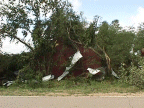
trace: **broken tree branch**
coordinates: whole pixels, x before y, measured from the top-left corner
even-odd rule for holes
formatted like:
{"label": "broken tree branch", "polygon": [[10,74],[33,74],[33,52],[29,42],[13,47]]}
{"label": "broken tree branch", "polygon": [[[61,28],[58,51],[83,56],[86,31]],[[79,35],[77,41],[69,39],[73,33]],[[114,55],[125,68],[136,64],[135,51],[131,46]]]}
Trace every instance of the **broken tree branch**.
{"label": "broken tree branch", "polygon": [[106,52],[103,46],[103,50],[97,43],[98,48],[105,54],[105,58],[107,63],[108,69],[108,73],[110,76],[111,66],[111,62],[110,58]]}
{"label": "broken tree branch", "polygon": [[73,46],[77,49],[77,52],[79,50],[76,44],[73,43],[77,43],[77,42],[71,39],[70,36],[69,29],[67,27],[68,37],[70,41],[72,41]]}
{"label": "broken tree branch", "polygon": [[77,42],[77,41],[71,39],[70,34],[68,29],[67,27],[68,37],[68,38],[73,42],[81,45],[82,43],[81,42]]}
{"label": "broken tree branch", "polygon": [[[33,47],[32,47],[27,43],[18,37],[14,35],[12,37],[20,42],[33,51],[34,51]],[[7,34],[8,37],[12,35],[10,34],[12,33],[6,32],[5,37]]]}
{"label": "broken tree branch", "polygon": [[28,44],[20,39],[19,37],[15,36],[13,36],[13,37],[25,45],[33,51],[34,51],[33,47],[32,47]]}
{"label": "broken tree branch", "polygon": [[102,58],[101,54],[97,52],[94,48],[90,47],[87,48],[89,48],[95,52],[96,54]]}

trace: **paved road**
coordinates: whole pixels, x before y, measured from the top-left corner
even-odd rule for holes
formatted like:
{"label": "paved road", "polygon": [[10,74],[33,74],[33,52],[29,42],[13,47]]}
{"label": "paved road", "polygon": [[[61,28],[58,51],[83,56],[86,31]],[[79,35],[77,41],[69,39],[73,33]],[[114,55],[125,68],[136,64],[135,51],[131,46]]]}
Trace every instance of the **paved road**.
{"label": "paved road", "polygon": [[12,96],[0,96],[0,108],[144,108],[144,97],[127,96],[77,96],[79,97],[73,96],[38,96],[30,97],[24,96],[26,97]]}

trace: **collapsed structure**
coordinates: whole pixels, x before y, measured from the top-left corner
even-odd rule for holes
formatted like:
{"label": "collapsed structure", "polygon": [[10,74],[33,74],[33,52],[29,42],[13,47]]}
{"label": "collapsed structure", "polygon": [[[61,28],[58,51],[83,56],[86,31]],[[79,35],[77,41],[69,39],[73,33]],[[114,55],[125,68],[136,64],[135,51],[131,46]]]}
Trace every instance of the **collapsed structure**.
{"label": "collapsed structure", "polygon": [[49,77],[52,75],[59,81],[65,77],[67,76],[70,77],[70,75],[75,76],[75,77],[83,74],[87,75],[87,73],[91,72],[92,69],[98,71],[95,73],[91,73],[94,75],[99,75],[99,76],[103,74],[103,76],[106,72],[105,73],[105,68],[102,67],[102,63],[101,57],[98,56],[96,52],[95,52],[90,48],[85,48],[85,47],[81,45],[77,45],[77,49],[73,48],[73,46],[69,44],[69,45],[64,44],[64,42],[62,41],[58,41],[55,48],[56,50],[52,57],[52,67],[46,67],[49,69],[47,70],[51,72],[51,74],[50,76],[48,71],[47,74],[49,76],[44,76],[48,78],[46,79],[49,80],[53,77]]}
{"label": "collapsed structure", "polygon": [[[102,62],[101,58],[95,51],[90,48],[86,48],[82,45],[77,45],[76,44],[77,48],[75,48],[70,44],[66,44],[61,40],[57,42],[55,46],[55,51],[51,57],[48,54],[48,59],[45,61],[50,63],[53,65],[47,65],[46,68],[46,73],[44,77],[43,76],[42,81],[46,81],[54,79],[54,78],[58,80],[59,81],[66,77],[74,76],[74,77],[82,75],[86,77],[88,77],[88,73],[92,74],[92,75],[96,76],[95,78],[99,79],[104,79],[104,77],[106,73],[106,68],[102,66]],[[117,78],[118,78],[117,74],[111,69],[111,73]],[[3,84],[7,85],[11,85],[13,82],[11,81],[9,81]]]}

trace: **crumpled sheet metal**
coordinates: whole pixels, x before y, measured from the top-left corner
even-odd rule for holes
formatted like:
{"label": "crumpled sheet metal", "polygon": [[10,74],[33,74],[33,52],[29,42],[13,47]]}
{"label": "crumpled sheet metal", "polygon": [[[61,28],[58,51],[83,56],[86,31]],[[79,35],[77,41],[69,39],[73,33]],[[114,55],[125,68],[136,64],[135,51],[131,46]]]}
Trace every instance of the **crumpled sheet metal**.
{"label": "crumpled sheet metal", "polygon": [[[101,73],[105,74],[105,69],[102,67],[95,69],[89,68],[87,69],[89,72],[90,73],[93,75],[95,75],[99,73],[99,72],[103,72]],[[114,69],[111,69],[112,75],[117,78],[119,79],[118,75],[112,70]]]}
{"label": "crumpled sheet metal", "polygon": [[49,75],[44,77],[43,76],[42,81],[46,82],[44,81],[50,81],[48,80],[54,79],[54,75]]}
{"label": "crumpled sheet metal", "polygon": [[59,81],[64,78],[67,74],[69,74],[68,70],[67,72],[66,70],[62,75],[58,77],[58,81]]}
{"label": "crumpled sheet metal", "polygon": [[74,65],[79,59],[83,57],[81,53],[79,52],[81,51],[77,51],[74,55],[72,61],[71,60],[71,65]]}
{"label": "crumpled sheet metal", "polygon": [[83,57],[81,53],[79,52],[81,51],[77,51],[74,55],[72,59],[71,63],[69,67],[66,67],[65,71],[64,72],[61,76],[58,77],[58,81],[59,81],[64,78],[68,73],[69,75],[69,70],[73,67],[76,62],[80,60],[79,59]]}
{"label": "crumpled sheet metal", "polygon": [[103,67],[102,67],[95,69],[89,68],[87,69],[89,72],[90,73],[93,75],[95,75],[99,73],[99,72],[103,72],[101,73],[105,74],[105,68]]}
{"label": "crumpled sheet metal", "polygon": [[104,67],[100,67],[95,69],[89,68],[86,69],[88,70],[90,74],[92,74],[97,81],[101,81],[105,79],[105,73],[106,75],[105,68]]}
{"label": "crumpled sheet metal", "polygon": [[89,68],[87,69],[89,72],[90,73],[93,75],[94,75],[100,72],[100,70],[99,69],[95,69]]}
{"label": "crumpled sheet metal", "polygon": [[112,70],[114,69],[111,69],[112,73],[113,76],[119,79],[118,75]]}
{"label": "crumpled sheet metal", "polygon": [[7,81],[7,82],[3,84],[3,86],[7,86],[8,87],[14,83],[14,81]]}

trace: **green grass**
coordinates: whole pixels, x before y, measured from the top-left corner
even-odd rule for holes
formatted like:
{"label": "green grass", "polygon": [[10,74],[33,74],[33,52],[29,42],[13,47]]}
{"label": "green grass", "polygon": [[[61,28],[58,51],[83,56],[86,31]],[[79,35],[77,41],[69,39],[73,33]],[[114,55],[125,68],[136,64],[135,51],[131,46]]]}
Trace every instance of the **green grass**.
{"label": "green grass", "polygon": [[73,79],[61,80],[59,83],[57,80],[53,80],[51,81],[45,82],[38,84],[33,83],[29,84],[13,84],[12,86],[5,88],[7,87],[0,87],[0,95],[7,96],[12,96],[10,95],[17,96],[38,96],[63,95],[84,95],[100,93],[129,93],[144,92],[144,90],[138,88],[138,87],[127,85],[129,84],[122,83],[116,80],[112,81],[108,80],[105,80],[100,82],[93,80],[89,80],[81,78],[75,78],[77,79]]}

